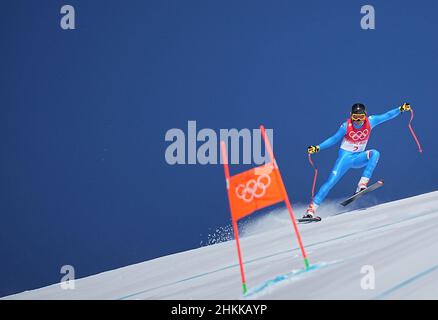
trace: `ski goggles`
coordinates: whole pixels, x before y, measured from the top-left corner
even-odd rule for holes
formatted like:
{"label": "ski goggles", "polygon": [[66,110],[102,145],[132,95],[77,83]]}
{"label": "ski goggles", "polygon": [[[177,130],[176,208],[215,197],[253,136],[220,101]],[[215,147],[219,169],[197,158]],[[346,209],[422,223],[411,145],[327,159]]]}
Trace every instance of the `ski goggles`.
{"label": "ski goggles", "polygon": [[366,114],[352,114],[351,117],[352,120],[355,121],[364,121],[366,118]]}

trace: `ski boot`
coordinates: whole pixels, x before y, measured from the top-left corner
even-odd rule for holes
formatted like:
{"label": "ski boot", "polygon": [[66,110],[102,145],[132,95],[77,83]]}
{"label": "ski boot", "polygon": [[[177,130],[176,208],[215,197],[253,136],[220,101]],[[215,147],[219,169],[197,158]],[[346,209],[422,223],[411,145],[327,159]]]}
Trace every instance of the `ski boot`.
{"label": "ski boot", "polygon": [[299,222],[305,222],[320,221],[321,219],[321,218],[315,215],[318,205],[312,202],[309,206],[307,210],[306,209],[306,214],[301,218],[303,219],[299,219]]}
{"label": "ski boot", "polygon": [[354,194],[356,194],[363,191],[367,189],[368,181],[369,183],[369,178],[363,177],[362,176],[359,182],[356,190]]}

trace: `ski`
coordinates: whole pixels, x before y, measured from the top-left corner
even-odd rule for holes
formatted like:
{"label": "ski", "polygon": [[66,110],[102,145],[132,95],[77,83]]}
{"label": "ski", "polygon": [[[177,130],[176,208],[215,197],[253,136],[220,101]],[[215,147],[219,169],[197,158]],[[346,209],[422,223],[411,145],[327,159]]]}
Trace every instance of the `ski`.
{"label": "ski", "polygon": [[304,223],[317,222],[321,221],[321,218],[317,216],[313,218],[299,218],[298,221],[300,223]]}
{"label": "ski", "polygon": [[346,206],[364,195],[379,188],[384,184],[383,180],[380,180],[378,181],[364,190],[355,194],[347,199],[341,203],[342,206]]}

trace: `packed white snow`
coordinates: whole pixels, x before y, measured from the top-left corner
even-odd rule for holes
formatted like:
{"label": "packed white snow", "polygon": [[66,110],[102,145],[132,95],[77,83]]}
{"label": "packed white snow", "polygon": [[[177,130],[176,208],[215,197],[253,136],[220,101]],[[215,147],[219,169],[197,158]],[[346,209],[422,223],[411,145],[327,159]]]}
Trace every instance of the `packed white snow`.
{"label": "packed white snow", "polygon": [[[333,202],[321,207],[322,222],[298,225],[312,266],[306,271],[288,213],[285,209],[277,209],[243,225],[241,242],[248,289],[248,294],[243,295],[235,241],[220,242],[229,239],[230,227],[222,227],[226,236],[215,244],[175,254],[76,280],[74,290],[63,290],[59,283],[54,285],[5,297],[7,299],[438,299],[438,191],[345,213]],[[300,207],[294,207],[296,215],[303,213]]]}

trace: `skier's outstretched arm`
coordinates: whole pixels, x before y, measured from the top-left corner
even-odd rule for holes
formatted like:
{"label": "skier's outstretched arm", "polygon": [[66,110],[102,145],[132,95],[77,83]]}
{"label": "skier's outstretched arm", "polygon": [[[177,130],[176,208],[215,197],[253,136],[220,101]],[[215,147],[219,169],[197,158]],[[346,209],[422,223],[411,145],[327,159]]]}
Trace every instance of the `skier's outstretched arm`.
{"label": "skier's outstretched arm", "polygon": [[344,122],[340,127],[335,134],[324,141],[320,144],[315,146],[309,146],[308,149],[308,153],[312,154],[317,152],[328,148],[339,142],[345,135],[346,133],[346,122]]}
{"label": "skier's outstretched arm", "polygon": [[372,128],[380,124],[389,120],[393,119],[403,112],[405,111],[409,111],[411,106],[407,103],[405,103],[401,106],[393,109],[383,114],[379,115],[373,115],[368,118],[370,122],[371,128]]}

